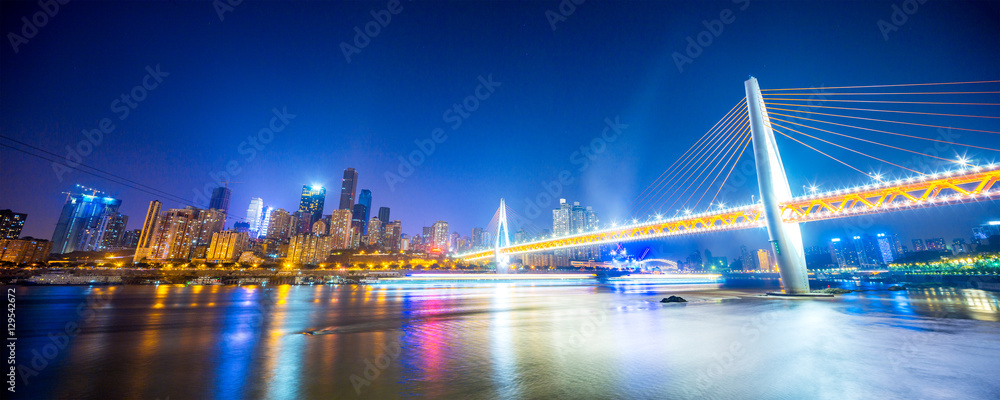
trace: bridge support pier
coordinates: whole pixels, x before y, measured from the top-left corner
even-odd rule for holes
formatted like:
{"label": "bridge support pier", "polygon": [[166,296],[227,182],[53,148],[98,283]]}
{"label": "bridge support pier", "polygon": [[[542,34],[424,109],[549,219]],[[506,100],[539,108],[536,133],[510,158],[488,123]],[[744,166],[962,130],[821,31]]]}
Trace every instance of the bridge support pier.
{"label": "bridge support pier", "polygon": [[796,223],[785,223],[781,217],[780,203],[792,200],[792,196],[775,140],[756,78],[751,78],[745,82],[746,97],[760,194],[769,238],[776,260],[784,293],[789,294],[806,294],[810,292],[800,226]]}
{"label": "bridge support pier", "polygon": [[510,245],[505,203],[504,199],[501,199],[498,218],[498,225],[494,249],[495,253],[496,273],[499,274],[508,274],[509,270],[510,256],[501,253],[501,249]]}

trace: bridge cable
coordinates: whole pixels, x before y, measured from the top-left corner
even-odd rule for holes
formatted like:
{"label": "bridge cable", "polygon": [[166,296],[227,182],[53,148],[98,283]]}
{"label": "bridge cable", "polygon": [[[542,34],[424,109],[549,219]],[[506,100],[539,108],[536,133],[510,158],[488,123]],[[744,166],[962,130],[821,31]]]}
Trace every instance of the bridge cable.
{"label": "bridge cable", "polygon": [[920,175],[927,175],[923,173],[909,168],[907,168],[902,166],[867,154],[832,142],[822,139],[816,137],[808,134],[803,133],[794,129],[786,127],[782,127],[783,129],[787,129],[791,131],[823,142],[829,144],[842,148],[855,153],[860,154],[865,156],[882,162],[888,164],[892,165],[905,170],[913,172]]}
{"label": "bridge cable", "polygon": [[764,102],[768,106],[777,105],[784,106],[818,108],[858,111],[881,112],[912,114],[939,116],[949,116],[960,117],[977,118],[1000,119],[1000,116],[988,116],[972,115],[958,114],[936,113],[919,112],[895,110],[868,109],[860,108],[837,107],[813,105],[794,104],[782,103],[772,103]]}
{"label": "bridge cable", "polygon": [[[735,153],[736,149],[742,144],[746,132],[749,127],[749,120],[746,120],[740,127],[738,132],[734,135],[732,143],[725,149],[724,153],[717,153],[710,163],[711,168],[704,171],[695,178],[693,182],[698,182],[697,186],[693,189],[685,200],[681,207],[686,208],[691,198],[697,193],[701,191],[701,187],[707,182],[707,175],[704,180],[700,176],[706,172],[710,175],[719,167],[721,167],[712,182],[712,185],[724,169],[726,164],[719,164],[715,162],[721,154],[725,160],[725,156]],[[698,207],[696,203],[692,208]],[[701,192],[703,197],[705,192]],[[710,184],[706,190],[711,187]]]}
{"label": "bridge cable", "polygon": [[[697,157],[691,158],[682,165],[675,175],[662,186],[653,196],[659,195],[656,199],[651,202],[647,202],[645,206],[637,210],[633,215],[641,215],[655,208],[662,198],[670,193],[672,187],[674,193],[680,187],[677,182],[685,176],[692,167],[699,163],[699,160],[703,160],[729,136],[732,124],[737,121],[741,121],[746,118],[746,114],[740,114],[743,115],[732,120],[718,132],[714,139],[698,152]],[[672,186],[670,182],[675,182]]]}
{"label": "bridge cable", "polygon": [[[720,185],[718,191],[717,189],[716,194],[709,203],[709,209],[713,205],[717,195],[721,190],[733,170],[738,163],[745,151],[747,146],[752,140],[752,134],[749,133],[744,136],[743,146],[738,151],[734,152],[723,166],[723,171],[726,165],[736,157],[736,159],[726,176],[724,180]],[[720,171],[709,185],[696,202],[695,205],[696,207],[700,205],[703,198],[721,175],[722,169]],[[739,155],[739,157],[735,156]]]}
{"label": "bridge cable", "polygon": [[936,139],[927,138],[881,130],[850,125],[832,122],[797,116],[769,112],[769,115],[775,115],[806,120],[811,121],[846,127],[882,133],[921,140],[937,142],[958,146],[993,151],[1000,151],[1000,149],[964,144]]}
{"label": "bridge cable", "polygon": [[885,120],[861,117],[840,115],[799,110],[792,110],[780,108],[771,108],[774,110],[785,111],[828,116],[839,117],[844,118],[865,120],[879,122],[895,123],[900,124],[920,126],[945,129],[951,129],[976,132],[993,133],[1000,134],[1000,131],[994,131],[952,127],[915,123],[899,121]]}
{"label": "bridge cable", "polygon": [[788,98],[765,97],[765,100],[799,101],[834,102],[870,103],[901,104],[915,104],[938,105],[972,105],[995,106],[1000,106],[1000,103],[978,103],[956,102],[928,102],[906,101],[871,100],[862,100],[830,99],[810,99]]}
{"label": "bridge cable", "polygon": [[[806,125],[784,120],[779,118],[773,118],[772,116],[771,120],[779,121],[800,126],[811,129],[836,135],[869,143],[894,149],[903,151],[928,157],[951,162],[954,160],[944,158],[923,153],[878,142],[839,133],[827,130]],[[772,123],[775,125],[784,127],[776,123]]]}
{"label": "bridge cable", "polygon": [[[717,124],[706,134],[715,132],[704,141],[700,139],[675,161],[668,170],[670,173],[667,177],[652,185],[655,189],[648,192],[645,197],[640,197],[638,202],[630,207],[630,213],[642,208],[647,203],[655,196],[661,192],[665,186],[679,170],[674,167],[681,168],[693,157],[696,157],[702,150],[705,145],[712,143],[719,134],[725,131],[727,126],[731,124],[732,118],[739,116],[746,107],[744,97],[720,122],[724,123],[720,129],[716,130]],[[688,153],[694,149],[694,153]],[[736,110],[735,114],[732,113]]]}
{"label": "bridge cable", "polygon": [[986,80],[984,81],[949,82],[931,83],[901,84],[876,85],[854,86],[825,87],[809,88],[791,88],[769,89],[761,89],[761,91],[779,91],[802,90],[814,90],[833,89],[856,88],[892,87],[919,86],[948,85],[970,84],[987,83],[993,83],[1000,82],[1000,80]]}
{"label": "bridge cable", "polygon": [[916,95],[953,94],[998,94],[1000,91],[977,91],[973,92],[892,92],[880,93],[876,92],[830,93],[825,92],[817,93],[781,93],[776,95],[787,96],[839,96],[843,95],[847,96],[856,95]]}
{"label": "bridge cable", "polygon": [[[632,201],[629,206],[631,208],[642,198],[644,194],[656,185],[664,176],[668,172],[689,152],[696,146],[692,145],[679,157],[657,178]],[[695,145],[707,137],[714,131],[719,124],[728,119],[729,115],[739,107],[746,100],[745,96],[742,100],[732,107],[723,117],[695,142]]]}
{"label": "bridge cable", "polygon": [[772,127],[772,130],[802,145],[819,153],[840,163],[868,177],[870,177],[870,175],[861,170],[826,153],[817,149],[814,147],[802,142],[797,139],[790,136]]}
{"label": "bridge cable", "polygon": [[751,136],[744,145],[744,148],[739,152],[739,156],[740,155],[732,165],[729,171],[710,202],[710,204],[713,204],[718,195],[721,191],[733,171],[738,164],[745,152],[746,147],[752,142],[752,134]]}

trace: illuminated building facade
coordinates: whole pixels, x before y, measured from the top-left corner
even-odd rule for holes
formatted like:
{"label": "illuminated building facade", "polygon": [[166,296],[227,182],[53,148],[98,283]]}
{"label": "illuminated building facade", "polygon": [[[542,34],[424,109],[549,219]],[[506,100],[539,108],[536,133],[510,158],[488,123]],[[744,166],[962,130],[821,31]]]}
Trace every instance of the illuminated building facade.
{"label": "illuminated building facade", "polygon": [[321,186],[315,185],[303,185],[298,212],[310,214],[310,218],[309,225],[321,219],[323,211],[326,194],[326,189]]}
{"label": "illuminated building facade", "polygon": [[15,213],[9,209],[4,210],[0,210],[0,239],[16,239],[20,236],[27,214],[21,213]]}
{"label": "illuminated building facade", "polygon": [[344,172],[343,177],[341,195],[339,205],[339,209],[352,209],[354,202],[357,185],[358,174],[354,168],[347,168]]}
{"label": "illuminated building facade", "polygon": [[61,254],[76,251],[94,251],[99,249],[109,215],[117,213],[122,201],[116,198],[81,194],[70,194],[63,208],[52,237],[52,252]]}

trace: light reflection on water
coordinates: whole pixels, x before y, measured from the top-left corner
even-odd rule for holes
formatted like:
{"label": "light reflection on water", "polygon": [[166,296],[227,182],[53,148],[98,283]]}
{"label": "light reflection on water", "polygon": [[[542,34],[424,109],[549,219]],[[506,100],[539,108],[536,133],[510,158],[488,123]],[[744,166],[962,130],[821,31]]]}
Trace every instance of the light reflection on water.
{"label": "light reflection on water", "polygon": [[[993,375],[1000,355],[1000,304],[996,293],[965,289],[872,290],[824,300],[782,300],[757,298],[752,290],[727,290],[717,285],[575,285],[545,286],[516,283],[498,283],[486,285],[434,287],[346,287],[314,286],[232,287],[226,286],[18,287],[19,363],[30,364],[32,352],[50,343],[47,334],[62,330],[67,322],[82,323],[83,331],[19,391],[30,398],[274,399],[435,397],[449,398],[992,398],[1000,389]],[[88,321],[77,312],[77,306],[97,294],[111,294],[111,303],[97,308]],[[690,300],[685,304],[662,304],[657,301],[674,293]],[[302,331],[332,332],[310,336]]]}

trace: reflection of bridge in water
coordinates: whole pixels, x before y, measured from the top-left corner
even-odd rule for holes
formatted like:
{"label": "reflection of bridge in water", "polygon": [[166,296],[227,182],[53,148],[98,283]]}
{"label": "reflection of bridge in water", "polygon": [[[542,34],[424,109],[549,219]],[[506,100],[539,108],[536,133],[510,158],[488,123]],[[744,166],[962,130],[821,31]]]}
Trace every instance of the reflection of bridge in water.
{"label": "reflection of bridge in water", "polygon": [[[751,142],[753,146],[761,201],[755,204],[737,207],[725,207],[723,203],[714,203],[717,207],[707,212],[691,213],[688,209],[679,217],[665,218],[658,214],[645,220],[592,231],[511,244],[507,235],[506,207],[502,203],[494,248],[457,255],[456,258],[468,261],[497,261],[498,270],[505,270],[510,256],[521,254],[624,242],[665,238],[731,230],[766,227],[779,270],[785,293],[807,293],[809,289],[799,223],[998,199],[998,191],[991,191],[992,186],[1000,177],[996,165],[974,166],[965,159],[959,159],[960,168],[940,173],[923,173],[801,132],[789,126],[804,127],[936,159],[950,161],[936,155],[921,153],[878,142],[846,135],[778,118],[774,119],[788,125],[772,122],[766,104],[868,111],[994,119],[998,117],[892,110],[880,110],[779,103],[775,102],[800,100],[801,93],[782,92],[776,95],[762,95],[755,78],[746,81],[746,96],[710,133],[715,131],[713,142],[703,142],[705,136],[692,148],[697,152],[716,147],[729,131],[726,163]],[[878,173],[869,174],[874,180],[872,184],[820,193],[814,186],[806,196],[792,197],[773,133],[777,132],[854,170],[860,170],[780,131],[776,127],[824,142],[912,172],[915,176],[891,180]],[[1000,151],[992,148],[969,145],[837,123],[830,124],[981,150]],[[808,111],[796,111],[801,113],[856,118],[865,120],[999,134],[998,131],[947,127],[910,122],[846,116]],[[909,102],[887,101],[894,104],[1000,105],[996,103],[954,102]],[[913,92],[905,94],[975,94],[1000,92]],[[819,93],[824,96],[847,95],[875,95],[880,93]],[[679,174],[680,166],[668,176],[685,176],[693,163],[688,160],[685,172]],[[819,122],[823,121],[794,115],[774,113],[779,116]],[[995,83],[999,81],[931,84],[936,85]],[[880,102],[865,100],[822,100],[836,102]],[[738,117],[741,105],[747,112],[744,117]],[[702,185],[699,173],[692,184]],[[669,178],[659,184],[680,183]],[[859,88],[855,86],[826,89]],[[683,160],[691,148],[675,164]]]}

